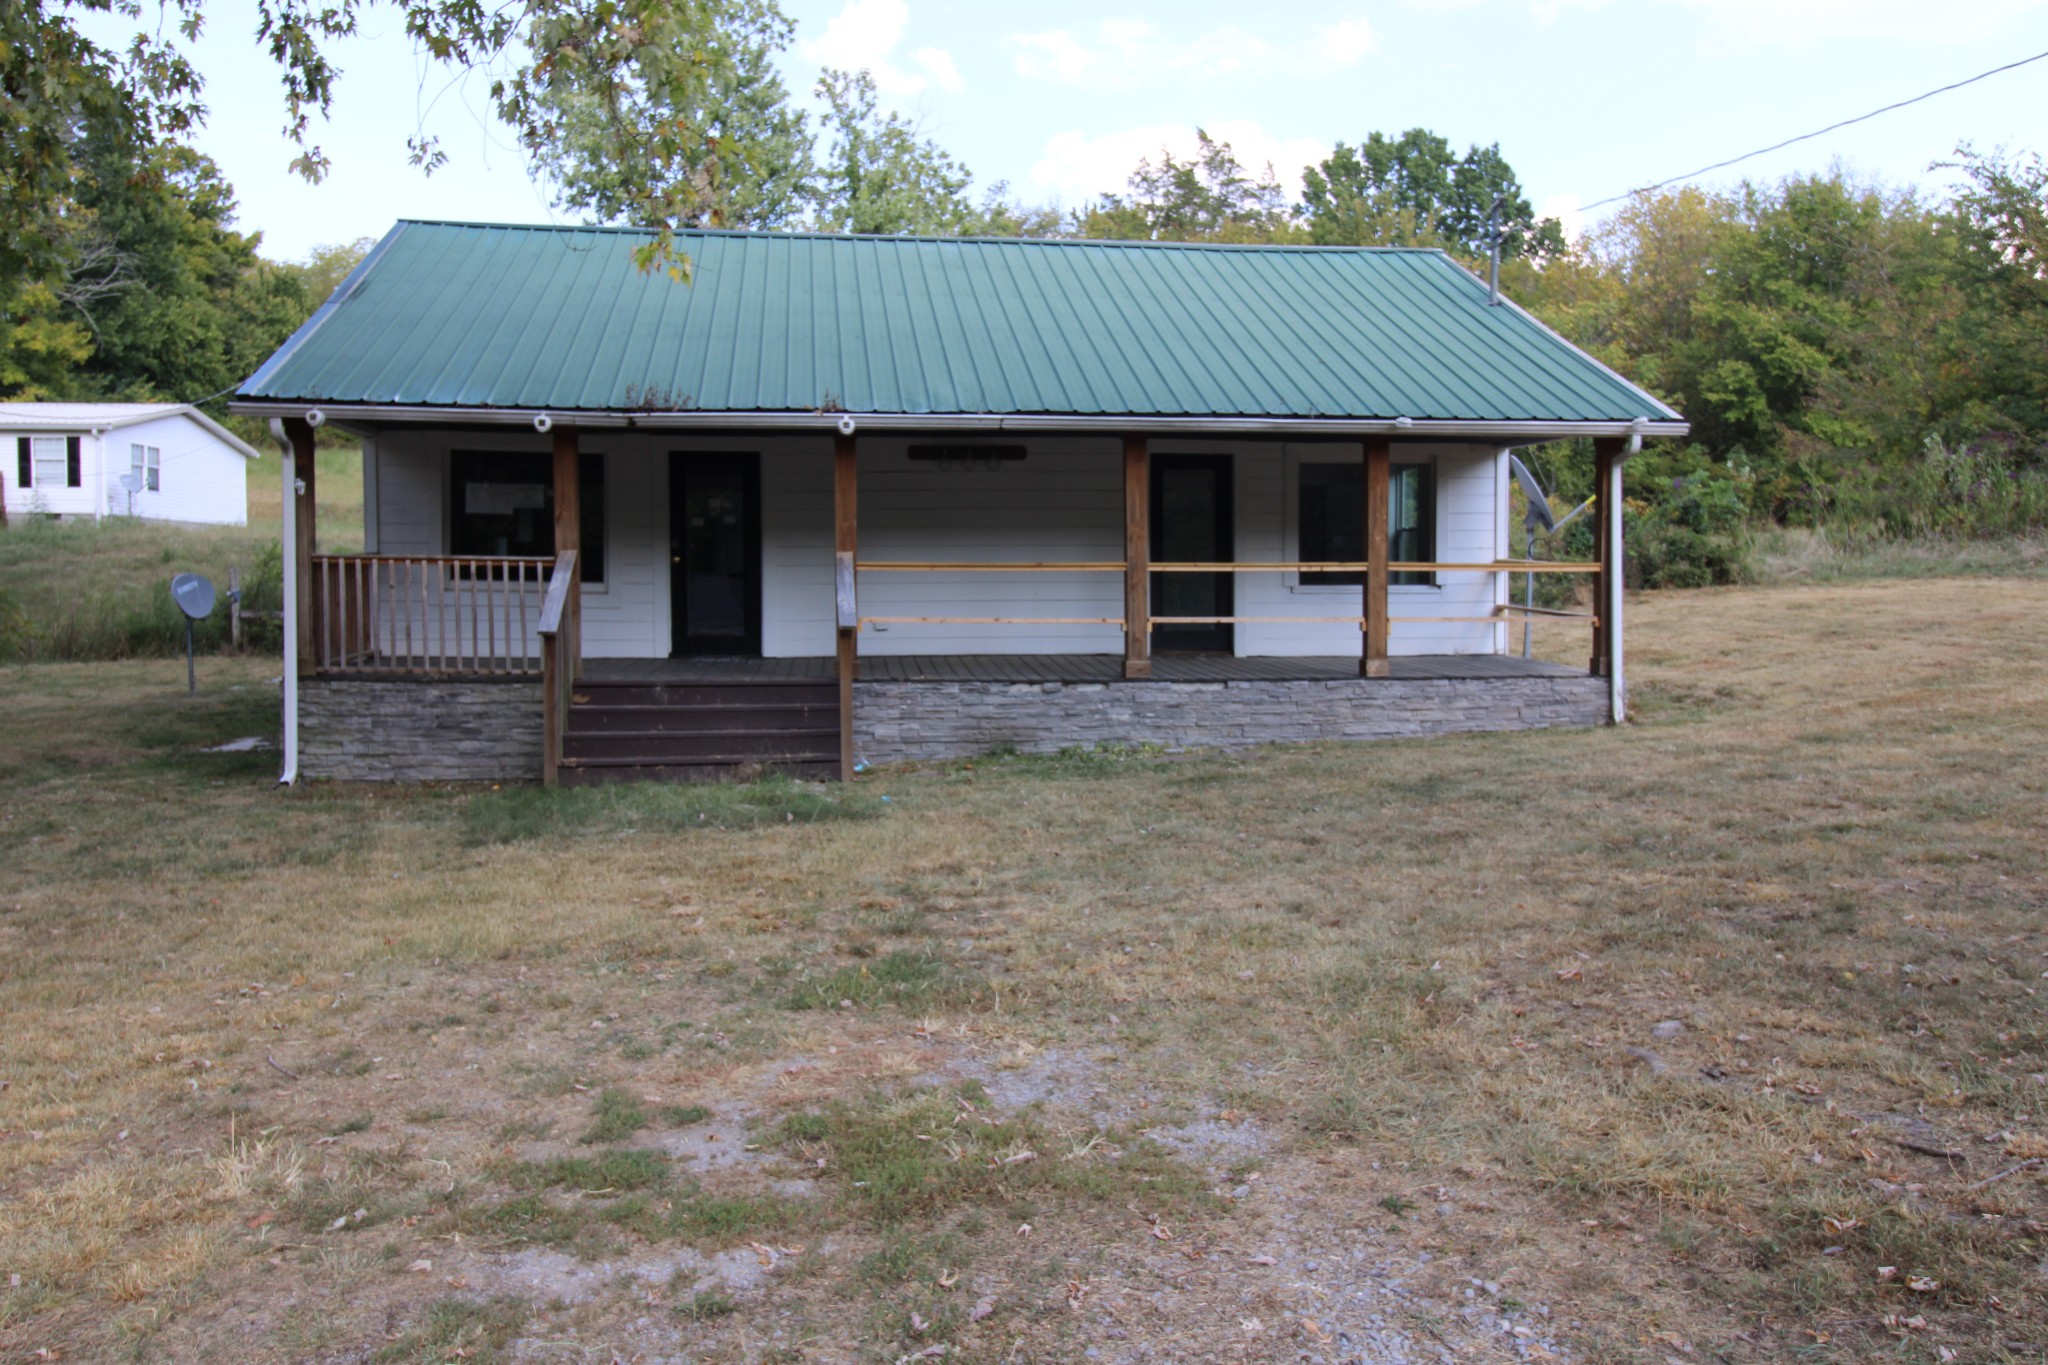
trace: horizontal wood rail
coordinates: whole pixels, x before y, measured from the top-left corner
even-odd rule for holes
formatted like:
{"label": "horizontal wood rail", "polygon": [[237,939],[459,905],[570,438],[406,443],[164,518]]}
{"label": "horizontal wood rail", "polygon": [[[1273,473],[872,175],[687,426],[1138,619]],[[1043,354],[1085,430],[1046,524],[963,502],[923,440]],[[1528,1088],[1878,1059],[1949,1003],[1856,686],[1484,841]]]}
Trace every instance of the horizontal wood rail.
{"label": "horizontal wood rail", "polygon": [[1016,617],[901,616],[869,616],[860,618],[860,626],[865,627],[872,624],[966,624],[1040,625],[1107,625],[1123,628],[1124,618]]}
{"label": "horizontal wood rail", "polygon": [[471,556],[334,555],[312,557],[312,668],[318,673],[336,675],[532,677],[542,672],[541,647],[535,624],[542,609],[551,560],[537,557]]}
{"label": "horizontal wood rail", "polygon": [[1111,572],[1122,573],[1126,567],[1123,561],[1031,562],[962,561],[954,562],[887,561],[862,561],[855,566],[862,572]]}
{"label": "horizontal wood rail", "polygon": [[[1151,572],[1223,573],[1228,572],[1369,572],[1371,565],[1362,561],[1337,562],[1192,562],[1152,563]],[[1387,566],[1390,573],[1425,572],[1479,572],[1598,573],[1598,565],[1574,562],[1541,562],[1507,561],[1450,563],[1390,561]]]}
{"label": "horizontal wood rail", "polygon": [[[965,561],[861,561],[855,566],[859,572],[985,572],[989,573],[1124,572],[1128,566],[1122,561],[1048,561],[1024,562]],[[1149,572],[1166,573],[1311,572],[1368,573],[1370,565],[1363,561],[1308,562],[1304,561],[1253,562],[1151,562]],[[1389,562],[1389,572],[1486,572],[1598,574],[1598,564],[1576,562],[1507,560],[1486,562]]]}

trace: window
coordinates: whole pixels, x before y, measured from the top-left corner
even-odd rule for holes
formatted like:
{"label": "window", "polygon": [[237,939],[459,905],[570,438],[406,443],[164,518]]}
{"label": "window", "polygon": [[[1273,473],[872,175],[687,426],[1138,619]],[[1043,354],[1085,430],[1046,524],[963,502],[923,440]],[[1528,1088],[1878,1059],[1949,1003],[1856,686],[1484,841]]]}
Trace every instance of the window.
{"label": "window", "polygon": [[131,444],[131,471],[140,486],[148,491],[160,491],[160,472],[161,462],[160,447]]}
{"label": "window", "polygon": [[[473,555],[550,556],[554,554],[552,456],[546,453],[451,452],[450,553],[457,556]],[[604,456],[586,452],[579,461],[581,548],[579,555],[582,578],[587,585],[600,586],[605,580]]]}
{"label": "window", "polygon": [[[1298,466],[1297,551],[1302,562],[1355,562],[1364,561],[1363,463],[1303,463]],[[1429,562],[1435,557],[1435,494],[1432,464],[1394,464],[1389,477],[1389,560],[1396,562]],[[1365,580],[1362,572],[1302,572],[1298,579],[1303,586],[1361,586]],[[1390,573],[1389,586],[1435,584],[1434,574],[1425,572]]]}
{"label": "window", "polygon": [[21,458],[18,474],[20,486],[46,489],[81,486],[78,447],[78,438],[58,436],[21,437]]}

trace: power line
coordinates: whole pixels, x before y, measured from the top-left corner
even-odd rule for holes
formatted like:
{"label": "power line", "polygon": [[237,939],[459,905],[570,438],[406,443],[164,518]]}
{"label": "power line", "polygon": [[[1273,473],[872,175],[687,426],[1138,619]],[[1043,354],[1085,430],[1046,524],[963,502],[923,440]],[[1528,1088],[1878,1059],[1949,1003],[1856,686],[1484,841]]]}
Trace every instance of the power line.
{"label": "power line", "polygon": [[2029,64],[2048,58],[2047,50],[1869,112],[1708,166],[1580,206],[1580,213],[1628,199],[1636,194],[1653,191],[1755,158],[1897,110]]}

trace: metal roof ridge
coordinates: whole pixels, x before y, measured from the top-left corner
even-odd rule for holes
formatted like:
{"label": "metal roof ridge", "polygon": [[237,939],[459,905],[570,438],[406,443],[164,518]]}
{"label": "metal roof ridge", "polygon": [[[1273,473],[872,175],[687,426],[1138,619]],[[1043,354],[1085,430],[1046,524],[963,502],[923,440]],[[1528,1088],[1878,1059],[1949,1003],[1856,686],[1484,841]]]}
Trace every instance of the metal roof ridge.
{"label": "metal roof ridge", "polygon": [[[1085,248],[1184,250],[1260,253],[1449,255],[1442,247],[1300,243],[1250,243],[1056,237],[1011,237],[976,235],[880,234],[841,233],[812,230],[762,230],[702,228],[678,228],[673,235],[678,238],[734,238],[775,241],[807,240],[886,244],[947,244]],[[395,225],[566,235],[586,233],[650,237],[658,230],[620,225],[520,223],[400,217]]]}

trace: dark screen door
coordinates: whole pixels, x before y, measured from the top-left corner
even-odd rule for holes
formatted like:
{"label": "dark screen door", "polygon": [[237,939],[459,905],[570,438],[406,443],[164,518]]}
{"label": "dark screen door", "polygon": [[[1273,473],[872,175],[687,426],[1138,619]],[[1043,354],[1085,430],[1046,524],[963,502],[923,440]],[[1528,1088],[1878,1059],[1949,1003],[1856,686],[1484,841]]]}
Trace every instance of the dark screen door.
{"label": "dark screen door", "polygon": [[672,652],[676,655],[759,655],[761,646],[759,459],[755,454],[672,455],[670,490]]}
{"label": "dark screen door", "polygon": [[[1151,515],[1151,555],[1157,562],[1228,562],[1234,559],[1231,456],[1155,455],[1152,460]],[[1233,615],[1233,578],[1228,573],[1154,573],[1151,578],[1151,612],[1154,617],[1210,617]],[[1229,623],[1154,626],[1151,643],[1155,651],[1233,652],[1235,628]]]}

